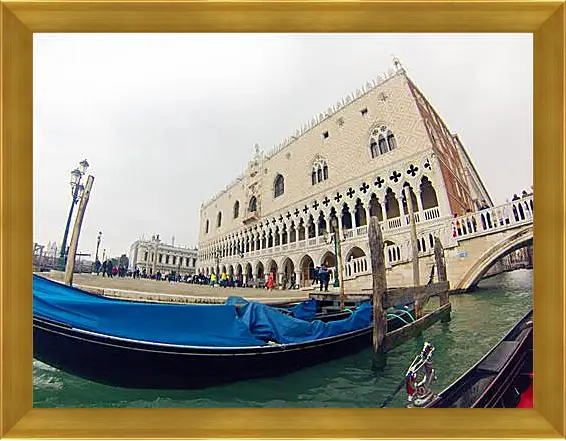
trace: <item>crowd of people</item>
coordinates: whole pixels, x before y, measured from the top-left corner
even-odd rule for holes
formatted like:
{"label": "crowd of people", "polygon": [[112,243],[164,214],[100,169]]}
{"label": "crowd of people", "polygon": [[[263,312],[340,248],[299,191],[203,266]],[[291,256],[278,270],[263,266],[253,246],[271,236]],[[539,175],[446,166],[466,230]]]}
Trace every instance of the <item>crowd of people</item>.
{"label": "crowd of people", "polygon": [[323,267],[317,266],[314,270],[314,285],[318,284],[320,287],[320,291],[324,291],[328,292],[328,288],[330,277],[330,272],[326,263],[321,266]]}
{"label": "crowd of people", "polygon": [[[187,274],[183,275],[173,272],[162,274],[159,269],[154,275],[151,268],[148,274],[145,268],[142,271],[138,266],[132,271],[120,265],[115,265],[110,258],[101,263],[98,259],[95,263],[94,271],[98,275],[109,278],[118,277],[130,277],[134,279],[146,279],[159,281],[180,282],[222,287],[224,288],[249,287],[264,288],[268,290],[272,290],[279,286],[284,289],[297,289],[296,277],[293,271],[289,279],[284,275],[279,285],[276,280],[276,276],[274,272],[270,272],[267,276],[254,278],[248,277],[247,282],[244,284],[242,275],[228,274],[224,271],[208,275],[202,274],[189,275]],[[326,263],[321,266],[315,267],[313,271],[313,285],[320,285],[320,291],[328,291],[328,287],[331,273]]]}
{"label": "crowd of people", "polygon": [[110,259],[108,259],[101,263],[99,260],[96,260],[94,269],[97,275],[101,275],[99,274],[102,273],[102,277],[106,277],[110,278],[117,277],[126,277],[127,273],[127,268],[120,265],[116,266]]}

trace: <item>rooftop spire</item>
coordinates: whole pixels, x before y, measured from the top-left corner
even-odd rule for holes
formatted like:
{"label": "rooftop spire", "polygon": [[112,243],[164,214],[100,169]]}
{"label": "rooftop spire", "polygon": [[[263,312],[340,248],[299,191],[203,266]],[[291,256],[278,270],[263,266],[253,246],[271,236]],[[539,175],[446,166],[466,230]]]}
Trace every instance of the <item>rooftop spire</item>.
{"label": "rooftop spire", "polygon": [[394,55],[392,55],[393,63],[395,67],[397,72],[405,73],[405,70],[399,59]]}

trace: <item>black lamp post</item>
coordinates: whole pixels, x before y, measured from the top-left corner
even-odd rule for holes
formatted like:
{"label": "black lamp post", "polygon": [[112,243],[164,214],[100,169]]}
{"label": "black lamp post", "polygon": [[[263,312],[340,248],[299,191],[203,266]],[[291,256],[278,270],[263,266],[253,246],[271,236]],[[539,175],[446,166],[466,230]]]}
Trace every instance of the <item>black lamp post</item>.
{"label": "black lamp post", "polygon": [[338,242],[339,238],[338,231],[338,221],[335,217],[331,219],[331,220],[334,233],[333,237],[334,241],[335,268],[334,279],[334,287],[339,287],[340,285],[339,277],[338,256]]}
{"label": "black lamp post", "polygon": [[79,163],[79,168],[74,169],[71,173],[71,178],[70,185],[71,183],[72,201],[64,233],[59,259],[59,269],[63,271],[65,270],[67,253],[67,240],[74,207],[80,198],[81,191],[84,187],[80,184],[82,176],[86,173],[86,171],[89,165],[86,159]]}
{"label": "black lamp post", "polygon": [[99,248],[101,240],[102,233],[100,230],[98,233],[97,240],[97,244],[96,253],[95,262],[99,260],[98,259]]}

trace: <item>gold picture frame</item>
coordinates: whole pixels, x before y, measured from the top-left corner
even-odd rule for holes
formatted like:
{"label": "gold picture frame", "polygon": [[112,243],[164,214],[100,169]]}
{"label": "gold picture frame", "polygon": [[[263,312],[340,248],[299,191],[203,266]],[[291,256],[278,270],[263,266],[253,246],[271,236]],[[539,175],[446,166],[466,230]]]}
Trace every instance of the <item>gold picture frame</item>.
{"label": "gold picture frame", "polygon": [[[0,232],[1,342],[0,435],[9,438],[270,438],[418,438],[563,438],[565,434],[565,292],[564,287],[565,217],[565,6],[564,1],[362,1],[311,2],[307,1],[170,1],[166,2],[108,1],[92,2],[35,0],[10,0],[0,2],[1,97],[0,118],[1,135],[0,168],[1,225]],[[417,410],[395,409],[174,409],[32,409],[32,402],[32,215],[32,56],[34,32],[532,32],[534,37],[534,187],[536,192],[534,304],[535,318],[535,385],[534,409],[427,409]]]}

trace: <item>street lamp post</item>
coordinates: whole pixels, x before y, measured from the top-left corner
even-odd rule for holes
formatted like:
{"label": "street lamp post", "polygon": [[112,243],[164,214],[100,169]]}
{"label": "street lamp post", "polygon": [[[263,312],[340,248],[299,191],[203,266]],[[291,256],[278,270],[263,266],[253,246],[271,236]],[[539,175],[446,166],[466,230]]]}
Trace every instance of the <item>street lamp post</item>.
{"label": "street lamp post", "polygon": [[80,192],[82,187],[80,183],[82,177],[86,172],[89,165],[86,159],[79,163],[79,168],[75,168],[71,173],[71,182],[70,180],[72,195],[72,201],[64,233],[59,259],[59,270],[65,270],[67,251],[67,241],[70,225],[75,204],[78,202]]}
{"label": "street lamp post", "polygon": [[332,224],[334,231],[335,255],[335,263],[336,261],[335,272],[336,272],[334,286],[339,288],[340,295],[339,296],[341,309],[345,309],[345,298],[344,285],[343,268],[341,248],[340,239],[340,233],[338,230],[338,221],[337,217],[332,219]]}
{"label": "street lamp post", "polygon": [[99,245],[100,245],[102,232],[100,231],[99,231],[97,239],[97,246],[96,251],[95,262],[98,261]]}

